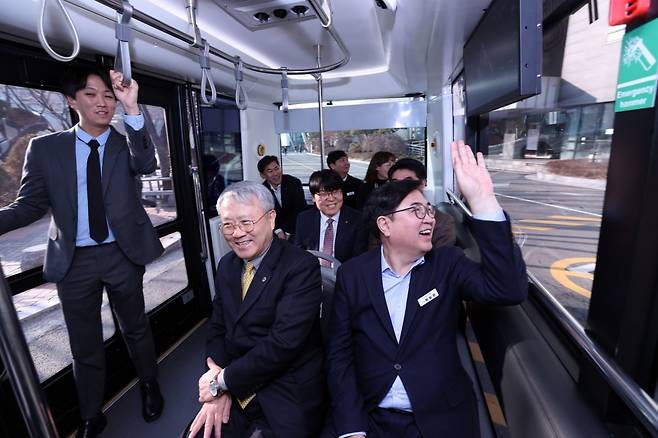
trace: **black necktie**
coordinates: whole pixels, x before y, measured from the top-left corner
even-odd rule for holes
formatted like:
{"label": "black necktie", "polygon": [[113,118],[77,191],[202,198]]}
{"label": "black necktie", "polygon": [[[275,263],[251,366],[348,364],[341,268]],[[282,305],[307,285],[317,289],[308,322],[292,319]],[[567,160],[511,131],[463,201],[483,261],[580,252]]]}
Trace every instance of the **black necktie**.
{"label": "black necktie", "polygon": [[98,149],[100,145],[94,138],[87,143],[90,149],[90,152],[87,163],[87,188],[90,237],[98,243],[102,243],[108,236],[108,232],[103,198],[101,179],[101,170]]}

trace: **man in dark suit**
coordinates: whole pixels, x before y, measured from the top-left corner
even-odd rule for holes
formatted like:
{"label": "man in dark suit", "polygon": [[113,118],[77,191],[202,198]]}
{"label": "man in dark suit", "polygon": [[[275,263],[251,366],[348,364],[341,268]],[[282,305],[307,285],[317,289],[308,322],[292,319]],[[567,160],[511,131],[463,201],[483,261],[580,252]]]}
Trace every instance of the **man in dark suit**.
{"label": "man in dark suit", "polygon": [[280,238],[288,240],[294,232],[297,216],[302,211],[307,210],[307,205],[305,199],[301,181],[291,175],[283,174],[277,156],[264,156],[258,163],[257,166],[263,180],[263,185],[268,188],[274,197],[276,216],[276,223],[274,233]]}
{"label": "man in dark suit", "polygon": [[453,163],[458,183],[474,214],[473,229],[482,253],[482,264],[477,264],[466,258],[461,250],[451,246],[433,248],[431,238],[434,222],[434,209],[423,196],[420,181],[390,182],[374,192],[365,209],[373,229],[381,235],[382,247],[348,261],[339,268],[329,331],[327,353],[328,384],[332,399],[332,420],[324,434],[329,437],[407,438],[422,437],[478,437],[479,433],[476,402],[471,382],[461,365],[456,345],[459,310],[463,299],[500,304],[520,303],[527,295],[527,280],[523,258],[514,243],[509,221],[496,201],[492,183],[480,153],[477,161],[467,145],[460,141],[452,146]]}
{"label": "man in dark suit", "polygon": [[349,159],[345,151],[339,150],[334,150],[328,154],[326,159],[328,167],[339,175],[343,182],[343,186],[342,188],[344,200],[344,204],[355,209],[357,208],[357,195],[361,186],[363,181],[350,175],[349,176],[350,164]]}
{"label": "man in dark suit", "polygon": [[[418,160],[411,158],[403,158],[396,161],[389,170],[389,180],[394,181],[399,181],[408,179],[412,180],[421,181],[423,189],[427,187],[427,175],[425,166]],[[450,215],[435,209],[435,226],[432,235],[432,242],[435,247],[447,245],[454,245],[456,241],[455,219]]]}
{"label": "man in dark suit", "polygon": [[[148,320],[145,314],[142,280],[146,265],[164,252],[159,239],[141,203],[135,185],[137,175],[152,173],[156,167],[155,152],[137,105],[138,85],[134,80],[127,86],[122,86],[122,74],[110,71],[111,78],[103,71],[86,70],[75,73],[67,81],[64,90],[69,106],[77,112],[80,122],[72,129],[32,139],[27,151],[20,190],[15,202],[0,210],[0,234],[29,224],[40,218],[50,209],[52,213],[43,277],[56,283],[68,331],[82,423],[76,436],[88,438],[98,436],[107,423],[101,411],[104,396],[105,362],[100,311],[103,286],[118,319],[142,385],[143,415],[147,422],[158,418],[163,408],[163,400],[158,387],[155,350]],[[123,104],[127,139],[110,127],[118,99]]]}
{"label": "man in dark suit", "polygon": [[295,244],[305,249],[320,251],[337,259],[342,263],[366,250],[367,240],[367,232],[362,220],[360,212],[343,204],[342,180],[336,172],[327,169],[311,173],[309,181],[309,189],[316,207],[305,211],[298,215],[294,240]]}
{"label": "man in dark suit", "polygon": [[199,380],[199,401],[204,404],[190,426],[190,436],[202,437],[205,432],[221,430],[221,437],[238,438],[256,436],[264,438],[275,437],[307,438],[317,436],[324,422],[325,394],[322,345],[319,323],[319,310],[321,299],[321,279],[318,261],[307,252],[273,236],[275,221],[274,201],[269,191],[259,183],[245,181],[228,186],[217,202],[222,231],[233,251],[220,259],[215,281],[216,289],[207,343],[208,371]]}

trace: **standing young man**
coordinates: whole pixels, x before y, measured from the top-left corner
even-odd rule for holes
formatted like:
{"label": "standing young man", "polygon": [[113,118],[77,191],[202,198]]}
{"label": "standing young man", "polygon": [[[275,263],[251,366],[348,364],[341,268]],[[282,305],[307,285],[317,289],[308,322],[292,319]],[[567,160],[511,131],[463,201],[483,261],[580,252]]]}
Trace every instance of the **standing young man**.
{"label": "standing young man", "polygon": [[[0,235],[38,220],[50,209],[52,214],[44,266],[44,278],[57,283],[57,288],[69,336],[82,423],[75,437],[90,438],[98,436],[107,424],[101,411],[105,387],[105,361],[100,310],[104,287],[115,312],[141,382],[142,414],[147,423],[160,417],[164,403],[158,386],[155,350],[149,323],[145,311],[142,283],[145,265],[163,253],[163,248],[139,198],[135,185],[137,175],[152,173],[156,167],[155,150],[144,128],[144,119],[137,106],[138,86],[134,80],[127,86],[122,86],[123,74],[112,71],[84,70],[75,73],[65,81],[64,91],[69,105],[78,114],[79,123],[71,129],[32,139],[27,150],[20,190],[15,201],[0,210]],[[118,100],[123,104],[127,138],[117,133],[110,125]]]}
{"label": "standing young man", "polygon": [[328,154],[326,159],[328,167],[336,172],[343,181],[343,187],[342,187],[344,202],[348,207],[356,209],[357,207],[357,195],[361,186],[363,181],[350,175],[349,176],[350,165],[349,158],[345,152],[341,150],[334,150]]}

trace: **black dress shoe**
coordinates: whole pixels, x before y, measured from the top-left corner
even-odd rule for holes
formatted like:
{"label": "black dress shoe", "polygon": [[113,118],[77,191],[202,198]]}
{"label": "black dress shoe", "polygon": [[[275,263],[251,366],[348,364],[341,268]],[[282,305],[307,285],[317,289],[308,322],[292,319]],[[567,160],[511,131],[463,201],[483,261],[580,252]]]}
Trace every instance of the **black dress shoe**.
{"label": "black dress shoe", "polygon": [[161,394],[157,381],[149,381],[141,384],[140,389],[142,400],[142,414],[145,421],[150,422],[154,421],[160,417],[164,406],[164,400]]}
{"label": "black dress shoe", "polygon": [[78,430],[75,436],[77,438],[93,438],[98,437],[105,427],[106,427],[107,423],[106,419],[103,413],[100,413],[93,418],[88,420],[84,420]]}

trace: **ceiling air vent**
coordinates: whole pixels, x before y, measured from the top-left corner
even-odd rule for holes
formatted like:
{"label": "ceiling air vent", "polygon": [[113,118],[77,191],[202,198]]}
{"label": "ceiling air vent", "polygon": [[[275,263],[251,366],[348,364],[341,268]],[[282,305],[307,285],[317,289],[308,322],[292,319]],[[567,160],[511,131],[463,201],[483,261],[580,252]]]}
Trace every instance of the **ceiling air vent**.
{"label": "ceiling air vent", "polygon": [[311,19],[317,16],[304,0],[212,0],[219,6],[230,15],[250,30],[258,30],[289,23]]}

